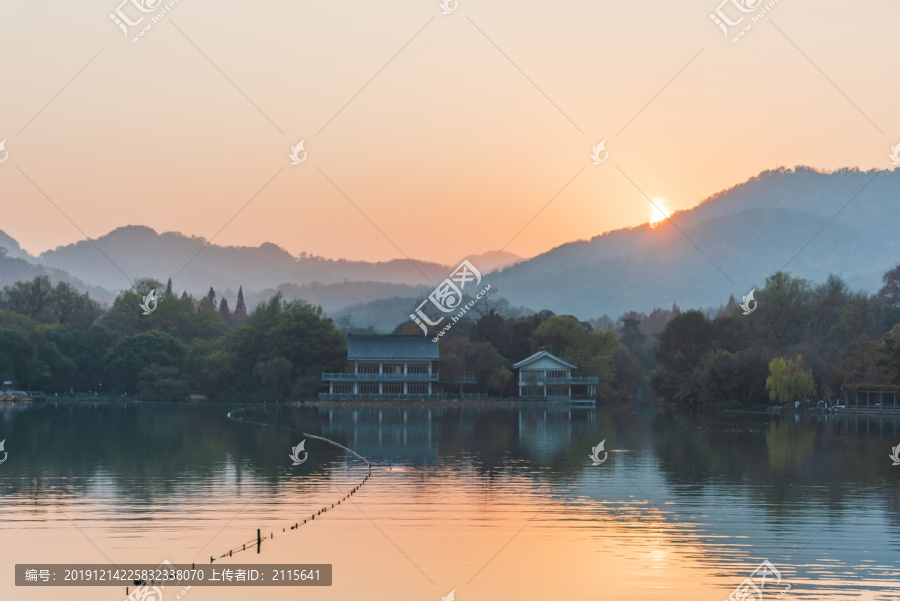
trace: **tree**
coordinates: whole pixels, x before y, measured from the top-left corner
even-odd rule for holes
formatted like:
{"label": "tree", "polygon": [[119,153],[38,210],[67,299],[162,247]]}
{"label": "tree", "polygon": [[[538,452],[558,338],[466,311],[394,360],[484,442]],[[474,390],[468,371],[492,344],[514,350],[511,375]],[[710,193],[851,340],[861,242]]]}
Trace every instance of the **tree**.
{"label": "tree", "polygon": [[216,299],[216,295],[213,287],[211,286],[208,293],[201,302],[200,305],[201,309],[205,309],[216,310],[217,304]]}
{"label": "tree", "polygon": [[152,365],[142,369],[139,375],[137,390],[143,400],[171,402],[186,400],[190,391],[188,379],[175,367],[161,367],[157,365]]}
{"label": "tree", "polygon": [[515,394],[515,386],[509,361],[503,357],[499,353],[490,343],[482,342],[473,342],[463,337],[447,337],[440,339],[440,372],[442,382],[452,386],[457,386],[457,372],[462,369],[475,369],[475,373],[478,384],[490,394],[506,396]]}
{"label": "tree", "polygon": [[814,379],[811,372],[802,368],[802,356],[795,360],[776,357],[769,364],[769,370],[770,374],[766,381],[766,389],[771,400],[784,404],[803,399],[815,394],[816,388]]}
{"label": "tree", "polygon": [[161,367],[174,367],[180,370],[184,360],[184,350],[176,338],[169,334],[157,331],[152,331],[131,336],[126,336],[108,350],[105,356],[105,361],[107,368],[117,382],[123,385],[127,390],[132,391],[136,389],[141,371],[145,368],[154,365]]}
{"label": "tree", "polygon": [[243,325],[247,320],[248,316],[241,285],[239,290],[233,316],[233,321],[235,325]]}
{"label": "tree", "polygon": [[784,351],[788,347],[801,341],[810,331],[810,321],[813,315],[812,302],[813,292],[808,281],[800,278],[792,278],[789,274],[779,271],[766,279],[766,285],[762,290],[757,290],[758,310],[754,312],[754,318],[751,322],[753,331],[760,343],[766,347],[776,351]]}
{"label": "tree", "polygon": [[51,299],[53,288],[47,276],[39,276],[28,282],[17,282],[11,286],[5,287],[3,291],[2,307],[27,316],[40,321],[48,322],[52,321]]}
{"label": "tree", "polygon": [[707,352],[712,348],[715,337],[713,325],[704,315],[696,311],[687,311],[672,318],[659,337],[659,344],[656,351],[657,362],[664,367],[682,374],[690,374],[698,365]]}
{"label": "tree", "polygon": [[867,336],[861,335],[856,339],[846,346],[839,358],[834,370],[834,384],[843,388],[849,388],[857,386],[876,385],[885,385],[885,375],[875,366],[878,355],[879,344]]}
{"label": "tree", "polygon": [[277,356],[267,360],[257,362],[253,369],[253,375],[259,378],[267,392],[274,395],[274,400],[279,400],[286,397],[290,392],[291,388],[292,362],[281,356]]}
{"label": "tree", "polygon": [[222,318],[226,323],[230,323],[232,319],[232,315],[228,305],[227,299],[223,297],[220,303],[219,308],[219,312]]}
{"label": "tree", "polygon": [[886,375],[887,381],[890,385],[896,386],[900,386],[900,324],[896,324],[885,337],[881,344],[876,351],[875,365]]}
{"label": "tree", "polygon": [[887,305],[893,307],[900,306],[900,265],[898,265],[884,274],[882,279],[883,283],[883,287],[879,290],[878,295],[879,299]]}
{"label": "tree", "polygon": [[166,293],[165,291],[166,296],[169,296],[173,294],[172,282],[172,278],[168,278],[168,280],[166,288]]}

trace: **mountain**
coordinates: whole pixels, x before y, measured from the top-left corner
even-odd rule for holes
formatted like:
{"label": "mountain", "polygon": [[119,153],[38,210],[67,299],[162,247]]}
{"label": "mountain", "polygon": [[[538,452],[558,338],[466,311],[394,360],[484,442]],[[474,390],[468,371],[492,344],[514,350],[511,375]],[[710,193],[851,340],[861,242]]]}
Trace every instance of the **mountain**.
{"label": "mountain", "polygon": [[[765,278],[783,267],[794,275],[820,281],[835,272],[853,288],[877,291],[883,273],[900,262],[900,204],[900,171],[862,171],[849,169],[826,173],[803,167],[768,170],[652,227],[646,225],[609,232],[587,241],[570,242],[527,260],[505,252],[467,256],[496,294],[519,308],[546,309],[587,319],[605,314],[615,317],[629,310],[648,311],[656,307],[714,307],[764,284]],[[12,238],[0,232],[0,245],[8,254],[0,265],[0,285],[49,271],[59,279],[69,278],[83,289],[100,285],[99,294],[128,287],[133,277],[174,278],[175,290],[204,296],[211,285],[232,302],[239,286],[243,286],[249,307],[279,290],[288,299],[300,298],[321,306],[331,315],[349,316],[354,326],[392,329],[393,319],[403,320],[456,266],[402,259],[377,263],[328,259],[302,254],[296,257],[270,242],[257,247],[223,247],[175,232],[159,233],[148,227],[127,225],[93,241],[83,241],[43,253],[38,259],[27,255]],[[111,265],[98,249],[116,264]]]}
{"label": "mountain", "polygon": [[[441,281],[449,270],[448,266],[419,261],[414,264],[407,259],[373,263],[361,261],[332,260],[303,254],[297,258],[275,244],[266,243],[256,247],[230,247],[208,244],[203,238],[186,236],[176,232],[158,233],[149,227],[132,225],[118,228],[90,242],[82,241],[45,252],[38,258],[46,265],[65,270],[76,277],[112,289],[129,288],[129,278],[152,277],[164,282],[171,276],[176,289],[204,295],[210,286],[220,289],[264,290],[284,283],[309,284],[315,282],[325,284],[348,281],[378,281],[415,286],[428,284],[425,274],[433,281]],[[100,255],[97,248],[107,255],[114,265]]]}
{"label": "mountain", "polygon": [[569,243],[491,275],[489,281],[503,297],[520,304],[588,318],[607,314],[614,317],[628,310],[645,311],[677,302],[682,307],[717,306],[733,294],[738,298],[764,283],[765,277],[782,268],[797,276],[820,281],[832,273],[843,276],[851,287],[877,291],[883,273],[900,262],[900,237],[896,236],[900,218],[900,171],[862,171],[845,169],[830,174],[802,167],[764,172],[742,184],[711,197],[690,210],[678,212],[654,229],[647,225],[610,232],[587,241]]}
{"label": "mountain", "polygon": [[[82,292],[88,292],[93,299],[103,304],[110,304],[115,298],[115,294],[99,287],[88,285],[62,270],[50,268],[33,262],[33,258],[23,251],[19,250],[19,255],[29,257],[30,261],[13,255],[12,253],[4,254],[3,249],[9,250],[12,245],[7,246],[0,246],[0,288],[11,285],[18,281],[27,281],[39,276],[47,276],[53,285],[61,281],[66,282]],[[0,230],[0,240],[8,244],[3,238],[8,237]],[[19,245],[13,240],[17,249]]]}
{"label": "mountain", "polygon": [[[485,274],[518,263],[525,260],[515,254],[504,251],[491,251],[475,255],[470,255],[464,258],[477,268],[483,274]],[[457,265],[463,261],[461,260],[455,264]]]}

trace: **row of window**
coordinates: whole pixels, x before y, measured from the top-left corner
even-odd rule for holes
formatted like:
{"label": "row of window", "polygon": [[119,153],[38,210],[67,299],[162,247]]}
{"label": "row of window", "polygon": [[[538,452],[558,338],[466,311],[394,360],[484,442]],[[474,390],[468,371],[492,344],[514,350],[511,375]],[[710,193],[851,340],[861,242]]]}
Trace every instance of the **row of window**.
{"label": "row of window", "polygon": [[[379,364],[359,363],[357,367],[359,374],[403,374],[403,364],[382,364],[379,372]],[[412,364],[407,364],[407,374],[429,374],[429,367],[427,363],[423,364],[414,363]]]}
{"label": "row of window", "polygon": [[[376,395],[381,394],[388,395],[403,394],[403,384],[386,383],[382,385],[380,393],[378,384],[359,384],[359,394],[368,395]],[[407,384],[407,394],[428,394],[428,384]],[[336,394],[353,394],[353,387],[349,384],[334,384],[333,389]]]}
{"label": "row of window", "polygon": [[545,388],[537,386],[525,386],[521,388],[521,396],[530,397],[569,397],[569,388],[565,386],[547,386],[545,395]]}

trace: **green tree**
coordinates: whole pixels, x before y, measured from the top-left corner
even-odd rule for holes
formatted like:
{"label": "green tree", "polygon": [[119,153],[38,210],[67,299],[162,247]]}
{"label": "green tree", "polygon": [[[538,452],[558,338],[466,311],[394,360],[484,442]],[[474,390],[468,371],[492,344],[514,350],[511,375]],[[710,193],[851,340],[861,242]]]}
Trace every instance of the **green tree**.
{"label": "green tree", "polygon": [[779,271],[767,278],[765,287],[757,292],[758,309],[754,313],[751,321],[752,329],[760,344],[779,353],[792,345],[803,341],[811,329],[810,322],[814,312],[812,307],[813,291],[808,281],[792,277],[787,273]]}
{"label": "green tree", "polygon": [[233,315],[233,321],[235,325],[242,325],[247,321],[248,315],[241,286],[239,290]]}
{"label": "green tree", "polygon": [[770,374],[766,381],[766,389],[771,400],[782,404],[786,404],[803,399],[815,394],[816,388],[814,379],[811,372],[802,368],[802,356],[795,360],[776,357],[769,364],[769,370]]}
{"label": "green tree", "polygon": [[136,390],[140,395],[142,400],[170,402],[185,401],[189,395],[190,389],[189,379],[175,367],[162,367],[158,365],[152,365],[141,369]]}
{"label": "green tree", "polygon": [[226,298],[222,297],[219,307],[219,313],[223,320],[226,324],[232,322],[232,315]]}
{"label": "green tree", "polygon": [[882,279],[883,283],[883,287],[879,290],[878,295],[879,299],[886,305],[894,307],[900,306],[900,265],[898,265],[884,274]]}
{"label": "green tree", "polygon": [[900,324],[896,324],[885,337],[879,346],[876,351],[875,365],[885,374],[887,382],[891,385],[896,386],[900,386]]}
{"label": "green tree", "polygon": [[169,334],[157,331],[152,331],[125,337],[108,350],[105,356],[105,363],[109,372],[117,383],[122,385],[128,392],[136,389],[141,372],[144,368],[152,366],[181,368],[184,361],[184,349],[176,338]]}

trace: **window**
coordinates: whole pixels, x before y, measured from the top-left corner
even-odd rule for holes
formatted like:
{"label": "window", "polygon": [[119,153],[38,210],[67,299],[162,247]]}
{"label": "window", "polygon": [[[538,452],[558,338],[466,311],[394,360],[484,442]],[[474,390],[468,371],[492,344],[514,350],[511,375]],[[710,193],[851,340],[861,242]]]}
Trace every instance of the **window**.
{"label": "window", "polygon": [[383,364],[383,374],[403,374],[403,364]]}
{"label": "window", "polygon": [[358,365],[358,373],[363,374],[379,374],[379,365],[377,364],[362,363]]}
{"label": "window", "polygon": [[418,363],[414,364],[408,364],[408,374],[428,374],[428,364],[421,364]]}
{"label": "window", "polygon": [[527,386],[522,388],[521,396],[526,397],[543,397],[544,395],[543,388],[535,386]]}
{"label": "window", "polygon": [[333,387],[334,393],[343,394],[352,394],[352,385],[346,384],[334,384]]}
{"label": "window", "polygon": [[384,394],[403,394],[403,388],[402,384],[383,384],[382,389]]}
{"label": "window", "polygon": [[547,379],[563,379],[568,377],[568,370],[547,370]]}
{"label": "window", "polygon": [[359,386],[360,394],[369,395],[375,395],[379,394],[379,386],[376,384],[361,384]]}
{"label": "window", "polygon": [[547,396],[552,397],[569,397],[569,391],[568,387],[562,386],[548,386],[548,392]]}
{"label": "window", "polygon": [[408,394],[428,394],[428,389],[427,385],[421,384],[410,384],[407,386]]}

